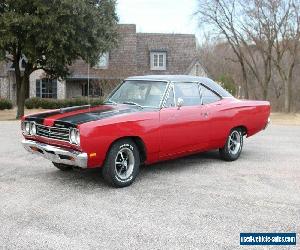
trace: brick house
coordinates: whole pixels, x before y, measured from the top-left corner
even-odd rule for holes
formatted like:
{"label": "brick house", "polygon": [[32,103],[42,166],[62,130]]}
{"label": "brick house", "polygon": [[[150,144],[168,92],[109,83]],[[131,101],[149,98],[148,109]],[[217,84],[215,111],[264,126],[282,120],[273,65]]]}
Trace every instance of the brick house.
{"label": "brick house", "polygon": [[[59,99],[80,97],[88,95],[88,88],[90,96],[95,97],[103,96],[109,92],[115,85],[128,76],[154,74],[184,74],[191,75],[206,76],[206,72],[200,62],[197,53],[197,41],[195,35],[183,34],[136,33],[136,25],[132,24],[119,24],[120,41],[117,48],[100,56],[98,64],[94,67],[89,67],[83,60],[77,60],[70,68],[71,75],[63,80],[49,80],[43,71],[39,70],[32,73],[30,77],[30,89],[28,93],[30,97],[55,98]],[[0,63],[0,96],[15,100],[16,88],[13,71],[8,64]]]}

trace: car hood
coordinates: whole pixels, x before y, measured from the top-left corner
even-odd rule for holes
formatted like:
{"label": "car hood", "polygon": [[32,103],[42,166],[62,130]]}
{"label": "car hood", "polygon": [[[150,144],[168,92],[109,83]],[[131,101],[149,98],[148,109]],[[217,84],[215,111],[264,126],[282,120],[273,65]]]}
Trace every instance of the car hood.
{"label": "car hood", "polygon": [[76,127],[81,124],[93,121],[95,121],[111,117],[128,113],[137,112],[142,111],[138,108],[133,106],[125,105],[108,105],[92,106],[87,105],[83,106],[80,106],[60,109],[28,116],[24,119],[28,121],[33,121],[39,124],[47,126],[52,126],[66,128],[72,127]]}

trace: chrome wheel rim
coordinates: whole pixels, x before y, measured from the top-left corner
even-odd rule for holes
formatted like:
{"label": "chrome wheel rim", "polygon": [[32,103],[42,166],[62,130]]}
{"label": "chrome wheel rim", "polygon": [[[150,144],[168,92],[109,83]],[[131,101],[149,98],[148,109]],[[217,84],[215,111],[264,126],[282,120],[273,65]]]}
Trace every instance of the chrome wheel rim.
{"label": "chrome wheel rim", "polygon": [[115,160],[115,170],[117,177],[123,180],[127,179],[132,175],[134,167],[134,163],[135,163],[133,152],[129,149],[127,148],[123,148],[118,152],[116,157]]}
{"label": "chrome wheel rim", "polygon": [[240,149],[241,145],[241,135],[238,131],[234,131],[230,134],[228,142],[228,146],[230,154],[234,155],[238,153]]}

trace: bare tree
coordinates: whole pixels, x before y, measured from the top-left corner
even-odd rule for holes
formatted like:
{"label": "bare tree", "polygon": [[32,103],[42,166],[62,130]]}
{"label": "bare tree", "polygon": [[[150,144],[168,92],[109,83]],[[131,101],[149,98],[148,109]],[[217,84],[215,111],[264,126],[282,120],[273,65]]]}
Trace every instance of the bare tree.
{"label": "bare tree", "polygon": [[[299,52],[300,26],[299,6],[300,7],[299,1],[288,0],[290,1],[276,1],[276,13],[274,10],[272,17],[272,21],[274,24],[274,29],[276,30],[277,36],[274,45],[273,62],[278,72],[283,83],[284,89],[284,112],[290,112],[291,110],[293,95],[293,87],[294,69],[298,62]],[[280,23],[279,20],[284,20],[284,22]]]}
{"label": "bare tree", "polygon": [[[290,27],[288,20],[289,12],[289,8],[283,8],[282,5],[286,3],[286,0],[199,0],[199,7],[197,13],[201,23],[214,30],[225,39],[231,46],[235,54],[240,65],[244,81],[243,87],[245,93],[249,93],[249,89],[248,85],[253,83],[250,79],[249,72],[257,82],[261,90],[261,95],[264,99],[268,99],[269,86],[272,78],[273,64],[276,61],[278,65],[282,64],[283,57],[280,57],[282,52],[282,44],[280,40],[279,32],[285,27]],[[274,48],[278,48],[280,52],[274,60],[273,52]],[[289,40],[288,44],[292,44]],[[293,49],[297,49],[294,45]],[[292,7],[292,4],[287,5]],[[246,97],[250,94],[245,94]],[[285,74],[279,73],[283,76]]]}
{"label": "bare tree", "polygon": [[198,0],[199,7],[195,14],[199,19],[200,25],[208,25],[209,29],[214,30],[219,37],[219,35],[223,36],[230,45],[232,49],[236,56],[237,60],[240,65],[242,73],[243,79],[243,86],[245,98],[249,98],[248,83],[247,72],[245,58],[244,54],[242,50],[242,46],[236,26],[235,11],[235,1],[219,0]]}

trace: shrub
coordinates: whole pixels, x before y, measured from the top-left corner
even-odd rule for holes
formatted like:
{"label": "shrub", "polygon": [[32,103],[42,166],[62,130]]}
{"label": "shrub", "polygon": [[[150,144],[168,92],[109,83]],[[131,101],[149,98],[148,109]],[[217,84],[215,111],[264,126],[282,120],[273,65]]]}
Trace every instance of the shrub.
{"label": "shrub", "polygon": [[12,109],[13,106],[11,101],[7,99],[4,99],[0,98],[0,110],[11,109]]}
{"label": "shrub", "polygon": [[25,101],[25,106],[27,109],[31,109],[38,108],[41,106],[40,99],[41,98],[31,98],[26,100]]}
{"label": "shrub", "polygon": [[56,109],[68,107],[78,106],[90,104],[91,105],[100,105],[104,102],[100,99],[91,99],[90,98],[89,103],[87,98],[83,98],[65,99],[61,100],[55,99],[32,98],[25,100],[25,107],[28,109],[40,109],[38,108],[47,109]]}

